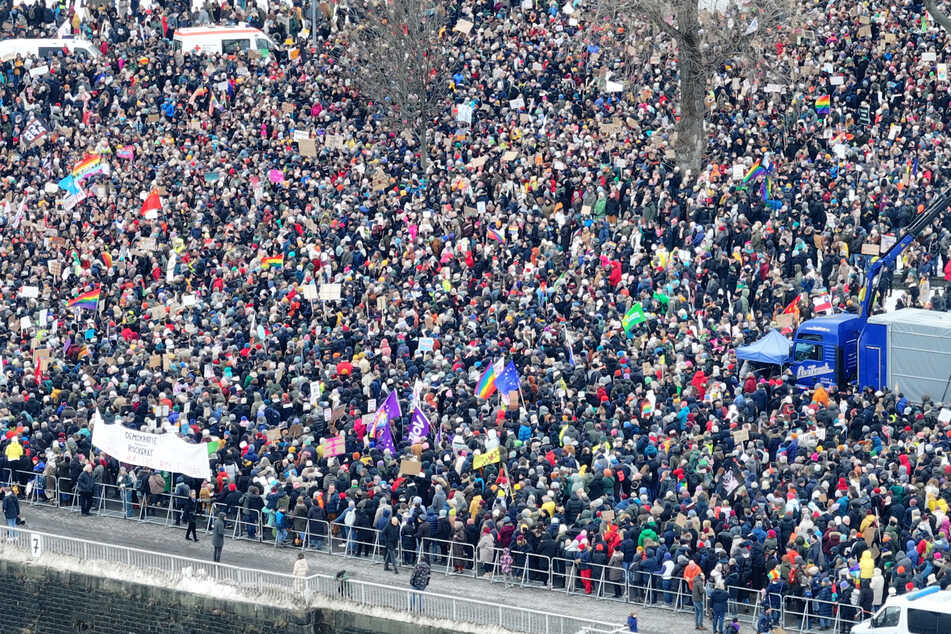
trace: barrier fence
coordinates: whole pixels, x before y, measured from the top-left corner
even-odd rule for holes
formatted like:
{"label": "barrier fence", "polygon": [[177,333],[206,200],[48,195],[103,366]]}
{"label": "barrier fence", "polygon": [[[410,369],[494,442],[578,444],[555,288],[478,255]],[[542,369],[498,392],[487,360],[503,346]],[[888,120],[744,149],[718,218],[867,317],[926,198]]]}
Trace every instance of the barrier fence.
{"label": "barrier fence", "polygon": [[575,634],[582,632],[609,634],[617,629],[616,624],[516,607],[368,582],[344,579],[319,574],[303,577],[228,565],[161,553],[20,529],[4,529],[7,534],[6,543],[1,548],[15,548],[35,556],[51,553],[73,557],[82,561],[98,561],[122,564],[143,571],[156,571],[174,578],[188,577],[202,578],[247,591],[250,596],[276,602],[305,601],[314,593],[338,601],[342,600],[367,606],[413,613],[424,617],[470,623],[481,626],[494,626],[530,634]]}
{"label": "barrier fence", "polygon": [[[501,568],[502,549],[494,547],[491,561],[482,561],[476,548],[470,543],[428,537],[420,540],[401,535],[396,551],[397,562],[410,567],[424,557],[429,558],[433,573],[448,575],[459,574],[520,587],[533,587],[685,613],[693,613],[692,594],[686,580],[679,577],[664,578],[659,574],[589,563],[590,577],[582,574],[578,560],[570,557],[549,557],[533,553],[520,554],[511,550],[512,570],[506,575]],[[373,528],[344,525],[342,516],[333,522],[302,518],[295,531],[293,515],[287,515],[285,528],[275,526],[273,513],[266,509],[262,512],[212,502],[206,510],[200,504],[195,516],[198,529],[208,534],[219,511],[226,512],[226,536],[236,540],[259,541],[276,547],[288,547],[340,557],[362,559],[382,564],[384,548],[381,532]],[[851,605],[798,596],[764,597],[762,592],[744,587],[728,586],[729,598],[726,619],[736,617],[741,623],[754,624],[766,603],[772,608],[776,624],[787,631],[805,634],[825,631],[826,625],[838,632],[848,632],[852,626],[869,617]],[[95,496],[93,510],[100,515],[174,527],[182,499],[170,494],[141,499],[137,492],[102,483]],[[27,472],[13,472],[10,479],[20,485],[20,493],[30,505],[57,507],[79,512],[79,496],[74,493],[71,479]]]}

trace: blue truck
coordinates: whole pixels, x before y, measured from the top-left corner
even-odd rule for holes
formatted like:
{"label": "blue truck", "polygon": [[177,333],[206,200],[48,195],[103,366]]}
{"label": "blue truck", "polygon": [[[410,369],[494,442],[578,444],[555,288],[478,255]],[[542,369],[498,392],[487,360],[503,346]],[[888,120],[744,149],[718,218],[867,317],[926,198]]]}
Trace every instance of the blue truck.
{"label": "blue truck", "polygon": [[931,222],[951,205],[951,187],[940,195],[907,227],[899,240],[869,266],[858,313],[843,313],[819,317],[803,322],[796,331],[790,351],[789,364],[799,389],[809,389],[818,384],[843,386],[850,383],[875,389],[891,388],[900,391],[912,402],[921,402],[926,396],[935,401],[944,401],[951,393],[951,314],[915,309],[904,309],[881,315],[870,316],[878,289],[879,278],[885,267],[893,267],[899,256]]}

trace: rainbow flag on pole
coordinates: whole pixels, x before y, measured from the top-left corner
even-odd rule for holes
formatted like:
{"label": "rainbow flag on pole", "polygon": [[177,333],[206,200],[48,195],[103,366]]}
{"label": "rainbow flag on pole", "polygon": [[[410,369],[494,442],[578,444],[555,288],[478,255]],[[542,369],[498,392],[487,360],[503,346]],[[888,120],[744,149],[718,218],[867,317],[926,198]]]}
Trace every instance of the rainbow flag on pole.
{"label": "rainbow flag on pole", "polygon": [[105,168],[101,157],[97,154],[89,154],[73,168],[72,175],[76,182],[80,182],[86,178],[103,172]]}
{"label": "rainbow flag on pole", "polygon": [[493,228],[489,227],[488,230],[488,238],[496,241],[503,245],[507,244],[503,233],[501,233]]}
{"label": "rainbow flag on pole", "polygon": [[475,395],[480,398],[487,399],[496,391],[496,387],[495,383],[500,373],[495,364],[490,364],[482,375],[475,389]]}
{"label": "rainbow flag on pole", "polygon": [[282,255],[276,256],[262,257],[261,261],[263,268],[276,267],[283,267],[284,259],[283,253]]}
{"label": "rainbow flag on pole", "polygon": [[767,171],[761,164],[761,160],[756,160],[753,164],[743,179],[744,183],[748,181],[758,175]]}
{"label": "rainbow flag on pole", "polygon": [[829,114],[831,107],[831,100],[830,95],[826,94],[818,97],[815,102],[815,108],[817,113],[822,114]]}
{"label": "rainbow flag on pole", "polygon": [[97,288],[82,294],[67,302],[67,308],[79,308],[96,311],[98,306],[98,302],[100,297],[100,289]]}

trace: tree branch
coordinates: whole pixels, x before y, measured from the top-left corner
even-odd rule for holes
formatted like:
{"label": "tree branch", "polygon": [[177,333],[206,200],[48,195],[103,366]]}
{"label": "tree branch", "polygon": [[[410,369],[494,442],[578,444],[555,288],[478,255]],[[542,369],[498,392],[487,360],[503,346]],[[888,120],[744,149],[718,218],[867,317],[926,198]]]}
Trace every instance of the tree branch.
{"label": "tree branch", "polygon": [[924,5],[929,14],[931,15],[935,22],[939,24],[945,31],[951,33],[951,18],[937,7],[935,0],[924,0]]}

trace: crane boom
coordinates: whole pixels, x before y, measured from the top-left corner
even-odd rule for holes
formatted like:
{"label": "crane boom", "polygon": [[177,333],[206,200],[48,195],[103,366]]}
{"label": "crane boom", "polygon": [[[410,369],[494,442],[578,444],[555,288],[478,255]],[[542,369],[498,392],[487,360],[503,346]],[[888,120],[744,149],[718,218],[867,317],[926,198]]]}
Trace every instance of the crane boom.
{"label": "crane boom", "polygon": [[935,218],[944,212],[951,204],[951,187],[949,187],[930,203],[929,207],[919,215],[905,228],[902,237],[868,267],[860,314],[863,319],[869,318],[869,312],[874,303],[878,277],[884,268],[893,266],[899,256],[923,230],[931,224]]}

